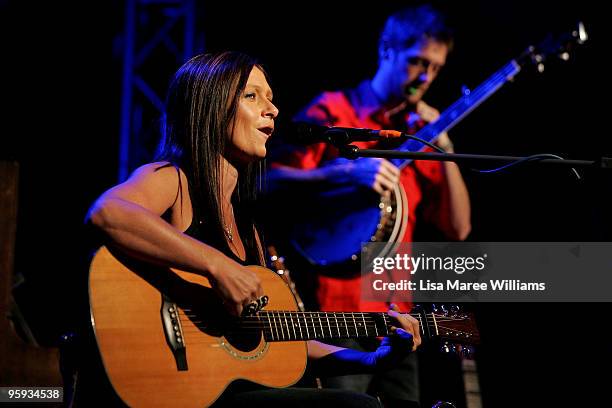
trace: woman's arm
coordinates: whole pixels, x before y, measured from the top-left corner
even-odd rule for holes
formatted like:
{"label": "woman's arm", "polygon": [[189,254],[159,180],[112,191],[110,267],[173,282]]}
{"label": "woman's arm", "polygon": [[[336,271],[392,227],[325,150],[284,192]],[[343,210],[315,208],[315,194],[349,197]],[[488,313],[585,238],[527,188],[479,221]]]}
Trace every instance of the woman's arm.
{"label": "woman's arm", "polygon": [[421,344],[420,330],[418,321],[411,316],[400,313],[396,305],[392,305],[388,313],[399,327],[391,326],[392,335],[384,338],[377,350],[372,352],[366,352],[335,346],[312,340],[308,342],[308,355],[314,366],[315,372],[327,376],[371,373],[393,367],[394,363],[401,361],[404,356],[413,351]]}
{"label": "woman's arm", "polygon": [[161,266],[173,267],[200,274],[208,277],[223,299],[227,308],[232,314],[239,315],[242,310],[242,306],[264,294],[258,277],[246,268],[232,260],[216,249],[184,234],[176,227],[163,220],[160,216],[171,208],[176,213],[187,211],[191,215],[191,210],[187,187],[187,181],[183,173],[179,172],[183,189],[179,189],[179,177],[175,168],[171,166],[162,168],[163,163],[153,163],[140,168],[125,182],[107,191],[94,204],[87,215],[86,222],[103,233],[109,245],[135,258]]}

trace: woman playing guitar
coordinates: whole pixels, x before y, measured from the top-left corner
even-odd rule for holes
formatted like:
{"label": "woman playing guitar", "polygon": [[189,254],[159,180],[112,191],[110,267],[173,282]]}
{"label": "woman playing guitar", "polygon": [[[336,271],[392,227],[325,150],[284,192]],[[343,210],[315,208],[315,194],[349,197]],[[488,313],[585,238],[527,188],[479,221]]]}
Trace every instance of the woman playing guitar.
{"label": "woman playing guitar", "polygon": [[[110,189],[100,196],[90,209],[87,222],[103,234],[106,246],[119,258],[123,257],[159,268],[175,268],[193,276],[205,278],[229,315],[239,319],[250,305],[250,314],[264,307],[267,294],[260,275],[246,265],[264,265],[263,245],[257,232],[251,210],[262,160],[266,154],[266,141],[272,134],[278,110],[272,102],[272,93],[264,70],[249,56],[234,52],[195,56],[178,70],[168,92],[164,130],[156,162],[139,167],[127,181]],[[308,356],[320,370],[332,370],[338,373],[369,372],[390,366],[397,357],[415,350],[421,342],[418,321],[393,307],[387,312],[393,321],[392,334],[377,351],[368,353],[335,347],[312,339],[307,342]],[[217,404],[267,403],[299,406],[300,401],[310,407],[318,401],[327,401],[342,406],[375,406],[378,401],[367,396],[344,391],[237,387],[230,386],[217,400]],[[101,350],[109,337],[102,337],[102,323],[93,319]],[[115,389],[128,405],[140,405],[139,401],[125,400],[117,380],[109,375]],[[192,405],[187,395],[177,396],[180,405]],[[111,371],[111,359],[102,355],[107,374]],[[112,308],[112,294],[101,298]],[[90,293],[93,299],[92,310],[96,308],[96,293]],[[188,361],[191,365],[182,371],[195,371],[194,363]],[[158,391],[165,389],[165,381],[160,381]],[[90,399],[100,400],[100,395],[88,395]],[[192,350],[187,344],[187,360]]]}

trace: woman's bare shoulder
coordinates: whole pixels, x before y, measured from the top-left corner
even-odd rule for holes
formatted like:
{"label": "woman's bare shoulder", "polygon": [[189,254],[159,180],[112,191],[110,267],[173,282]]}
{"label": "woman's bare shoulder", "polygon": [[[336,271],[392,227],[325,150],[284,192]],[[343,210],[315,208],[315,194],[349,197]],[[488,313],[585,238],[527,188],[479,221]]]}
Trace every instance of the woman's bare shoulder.
{"label": "woman's bare shoulder", "polygon": [[164,212],[180,201],[184,202],[186,197],[188,198],[187,179],[183,171],[174,165],[168,162],[153,162],[141,166],[136,169],[126,181],[108,190],[103,196],[105,198],[118,198],[134,202],[159,214]]}

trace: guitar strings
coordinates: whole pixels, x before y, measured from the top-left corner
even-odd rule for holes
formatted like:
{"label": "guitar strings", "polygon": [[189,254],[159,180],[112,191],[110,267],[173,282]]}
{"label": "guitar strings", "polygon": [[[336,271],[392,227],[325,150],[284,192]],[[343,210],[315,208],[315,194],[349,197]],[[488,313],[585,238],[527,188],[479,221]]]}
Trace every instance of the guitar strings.
{"label": "guitar strings", "polygon": [[[374,331],[388,332],[388,326],[385,326],[371,322],[369,324],[354,326],[356,325],[326,324],[317,324],[317,322],[301,322],[298,324],[294,322],[270,322],[260,321],[258,322],[249,322],[252,324],[241,324],[238,326],[229,326],[230,329],[238,330],[294,330],[299,331],[300,328],[305,329],[309,329],[323,331],[328,331],[332,330],[336,331],[340,330],[344,332],[349,331],[365,331],[369,330]],[[183,328],[185,329],[196,329],[195,331],[209,327],[201,322],[196,322],[189,320],[183,320],[181,321],[192,324]],[[467,333],[467,331],[446,326],[439,326],[439,330],[448,330],[458,332],[463,332]],[[420,330],[424,333],[424,327]]]}
{"label": "guitar strings", "polygon": [[[208,329],[228,330],[239,331],[260,330],[283,331],[291,331],[302,332],[306,331],[343,333],[348,332],[363,333],[367,334],[371,333],[381,333],[385,335],[389,333],[389,327],[385,325],[378,325],[373,323],[359,326],[349,325],[338,325],[334,324],[326,325],[313,324],[312,322],[299,324],[281,323],[273,323],[261,322],[254,324],[222,327],[190,322],[192,324],[186,324],[182,327],[184,331],[200,331]],[[438,325],[436,332],[445,331],[468,332],[459,328],[455,328],[442,325]],[[419,332],[426,333],[425,327],[421,327]]]}
{"label": "guitar strings", "polygon": [[[345,318],[358,320],[369,319],[381,318],[384,315],[386,319],[391,317],[383,313],[379,315],[373,315],[367,312],[313,312],[291,311],[262,310],[258,316],[244,316],[240,319],[258,319],[271,315],[274,319],[274,315],[281,316],[282,319],[287,315],[299,318],[297,315],[302,315],[306,318],[337,319],[335,318],[345,319]],[[469,319],[466,317],[456,317],[447,315],[431,313],[427,313],[425,316],[427,320],[435,320],[436,322],[447,321],[465,321]],[[422,314],[416,314],[409,314],[416,319],[422,322]],[[187,316],[198,316],[198,314],[183,313]],[[192,311],[192,309],[185,308],[184,311]]]}
{"label": "guitar strings", "polygon": [[[351,336],[353,330],[357,336],[361,331],[368,335],[368,329],[372,334],[381,332],[386,335],[389,333],[385,315],[383,327],[370,316],[363,316],[364,319],[355,320],[350,324],[351,317],[346,321],[343,316],[339,321],[334,317],[328,321],[328,316],[316,315],[316,321],[314,316],[310,316],[310,322],[305,316],[303,321],[297,319],[297,324],[291,317],[283,316],[277,312],[275,317],[273,312],[267,311],[266,316],[249,316],[242,319],[239,327],[230,327],[225,333],[245,334],[244,331],[260,330],[265,333],[269,331],[271,338],[290,337],[293,331],[295,339],[300,332],[300,338],[304,338],[304,331],[306,331],[306,338],[311,338],[309,331],[313,331],[313,337],[336,338]],[[199,332],[207,327],[200,322],[180,316],[181,321],[190,324],[185,327],[184,332]],[[448,332],[460,333],[467,336],[470,332],[454,328],[438,325],[438,332],[442,330]],[[437,323],[459,321],[465,320],[464,318],[436,319],[428,316],[428,323],[433,320]],[[272,318],[265,320],[272,313]],[[423,326],[420,332],[425,333]],[[330,333],[328,337],[326,331]]]}
{"label": "guitar strings", "polygon": [[[361,335],[376,337],[389,334],[387,322],[388,315],[381,314],[384,325],[379,328],[380,318],[376,321],[373,314],[364,312],[341,314],[339,321],[337,313],[331,312],[264,311],[263,311],[257,316],[246,316],[241,319],[239,328],[231,327],[223,333],[235,336],[251,336],[243,331],[261,330],[264,334],[269,333],[272,341],[288,338],[290,341],[292,331],[294,339],[298,340],[298,332],[300,339],[319,338],[332,338],[353,337],[352,330],[357,336]],[[190,323],[184,328],[185,333],[197,333],[207,328],[201,320],[193,320],[194,314],[183,313],[179,315],[181,322]],[[466,318],[452,317],[425,313],[427,325],[435,324],[439,326],[445,322],[462,321]],[[468,332],[457,329],[442,326],[437,328],[438,333],[441,329],[447,332],[461,333],[465,336]],[[415,316],[422,325],[423,321],[421,313]],[[425,329],[421,326],[421,333],[425,335]],[[293,320],[293,316],[297,319],[297,323]],[[312,337],[309,331],[313,332]]]}
{"label": "guitar strings", "polygon": [[[314,339],[327,339],[350,338],[357,336],[361,337],[380,337],[373,334],[373,333],[367,336],[350,333],[338,335],[332,333],[328,335],[327,333],[309,333],[306,335],[297,333],[293,334],[290,332],[282,332],[276,333],[272,331],[268,331],[262,330],[260,334],[252,333],[245,333],[242,331],[232,331],[223,333],[223,337],[236,340],[253,339],[262,339],[267,342],[288,341],[304,341]],[[209,341],[198,341],[199,337],[191,339],[191,334],[195,334],[200,332],[184,332],[187,338],[186,343],[192,345],[205,344]],[[448,330],[455,333],[453,334],[458,337],[453,340],[464,340],[469,337],[469,333],[455,330]],[[444,335],[449,336],[448,331]]]}
{"label": "guitar strings", "polygon": [[[256,320],[236,322],[236,325],[246,329],[265,329],[275,327],[280,327],[286,329],[296,328],[298,331],[300,327],[307,329],[316,329],[327,330],[331,329],[338,330],[375,330],[386,331],[389,325],[385,323],[373,321],[359,322],[348,322],[330,320],[330,321],[301,320],[283,319],[271,319],[267,321],[264,319],[258,319]],[[187,318],[181,318],[181,323],[188,323],[199,329],[207,327],[206,322],[199,320],[195,320]],[[460,329],[445,326],[444,323],[455,322],[451,320],[447,321],[436,321],[435,324],[440,329],[450,329],[460,331]],[[421,332],[426,330],[421,323]],[[433,322],[429,322],[428,326],[434,325]]]}
{"label": "guitar strings", "polygon": [[[276,313],[304,314],[319,316],[330,316],[334,315],[339,316],[345,316],[349,317],[354,316],[372,317],[385,316],[390,317],[386,313],[382,312],[335,312],[331,311],[327,312],[317,311],[306,311],[284,310],[261,310],[259,313],[267,314]],[[446,317],[453,318],[453,315],[439,314],[431,312],[425,314],[417,313],[407,313],[416,318],[423,317],[421,316],[425,315],[429,317],[433,316],[440,317]],[[195,310],[190,308],[182,308],[180,309],[187,312]],[[250,316],[244,316],[247,317],[252,317]]]}
{"label": "guitar strings", "polygon": [[[311,316],[305,315],[301,317],[293,315],[285,315],[286,312],[279,312],[269,317],[271,321],[275,320],[280,321],[284,320],[291,321],[295,318],[295,321],[321,320],[321,322],[338,320],[340,322],[344,321],[345,317],[317,315]],[[425,320],[429,323],[458,322],[463,322],[469,319],[462,317],[454,317],[441,315],[437,316],[427,316]],[[240,323],[246,323],[264,321],[270,315],[260,315],[258,316],[245,316],[240,318]],[[361,324],[364,320],[368,322],[376,322],[375,318],[366,316],[364,318],[355,316],[354,321]],[[199,317],[199,314],[190,314],[184,313],[183,315],[189,319],[182,319],[197,322],[201,322],[201,320],[193,320],[193,318]],[[353,317],[348,317],[345,324],[351,324],[353,321]],[[423,319],[419,317],[419,322],[423,322]]]}

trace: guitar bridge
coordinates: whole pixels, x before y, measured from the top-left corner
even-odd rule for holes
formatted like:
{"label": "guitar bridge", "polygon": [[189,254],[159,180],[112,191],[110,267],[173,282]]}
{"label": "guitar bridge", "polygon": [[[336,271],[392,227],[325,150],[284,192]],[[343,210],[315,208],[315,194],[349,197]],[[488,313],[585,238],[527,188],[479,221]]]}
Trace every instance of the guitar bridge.
{"label": "guitar bridge", "polygon": [[182,328],[178,313],[178,309],[175,303],[170,301],[166,296],[162,296],[161,316],[166,340],[172,352],[175,359],[178,371],[187,371],[188,369],[186,354],[186,350]]}

